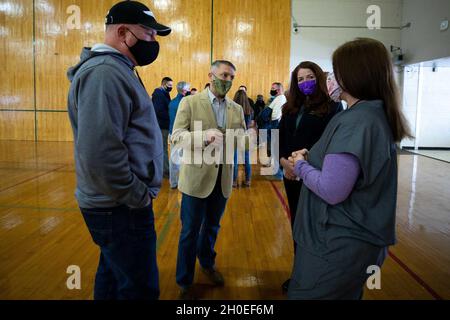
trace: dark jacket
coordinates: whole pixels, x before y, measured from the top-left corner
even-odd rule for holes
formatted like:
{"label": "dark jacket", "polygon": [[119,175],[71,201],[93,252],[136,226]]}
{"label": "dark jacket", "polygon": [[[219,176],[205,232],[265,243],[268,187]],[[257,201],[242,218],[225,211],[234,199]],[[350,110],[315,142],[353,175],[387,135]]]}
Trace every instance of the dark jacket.
{"label": "dark jacket", "polygon": [[151,99],[134,72],[134,65],[129,59],[120,53],[110,52],[98,52],[85,48],[82,52],[80,62],[69,69],[67,75],[71,82],[68,98],[68,112],[74,135],[74,150],[77,185],[75,194],[80,207],[88,208],[109,207],[124,205],[131,207],[143,207],[150,202],[149,194],[153,199],[158,193],[161,187],[163,163],[163,147],[161,133],[157,125],[157,121]]}
{"label": "dark jacket", "polygon": [[160,87],[155,89],[152,95],[152,101],[154,106],[160,129],[168,130],[170,122],[169,113],[169,104],[171,100],[170,95],[165,89]]}
{"label": "dark jacket", "polygon": [[330,112],[328,115],[320,116],[312,114],[304,113],[301,118],[297,128],[296,125],[298,114],[283,114],[279,124],[279,143],[280,149],[279,158],[287,158],[291,156],[292,152],[300,150],[305,148],[309,150],[318,141],[325,129],[328,123],[335,114],[343,110],[343,108],[341,103],[332,102],[330,106]]}
{"label": "dark jacket", "polygon": [[256,120],[259,116],[260,112],[264,109],[265,105],[264,101],[261,100],[257,100],[254,105],[253,107],[254,111],[254,117]]}
{"label": "dark jacket", "polygon": [[169,130],[169,134],[172,134],[173,126],[175,121],[176,115],[179,105],[181,101],[184,97],[182,94],[177,94],[176,98],[172,100],[169,104],[169,115],[170,121]]}

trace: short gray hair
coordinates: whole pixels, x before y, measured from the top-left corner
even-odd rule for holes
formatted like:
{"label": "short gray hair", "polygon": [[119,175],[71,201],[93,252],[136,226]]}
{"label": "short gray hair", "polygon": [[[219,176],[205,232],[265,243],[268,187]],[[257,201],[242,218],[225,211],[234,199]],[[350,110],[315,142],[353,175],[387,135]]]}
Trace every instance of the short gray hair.
{"label": "short gray hair", "polygon": [[211,68],[215,67],[216,68],[223,64],[224,64],[230,67],[235,71],[236,71],[236,68],[234,64],[227,60],[216,60],[211,64]]}
{"label": "short gray hair", "polygon": [[179,83],[178,81],[176,88],[177,86],[177,92],[181,94],[183,90],[187,89],[185,88],[191,85],[190,84],[184,81],[180,81]]}

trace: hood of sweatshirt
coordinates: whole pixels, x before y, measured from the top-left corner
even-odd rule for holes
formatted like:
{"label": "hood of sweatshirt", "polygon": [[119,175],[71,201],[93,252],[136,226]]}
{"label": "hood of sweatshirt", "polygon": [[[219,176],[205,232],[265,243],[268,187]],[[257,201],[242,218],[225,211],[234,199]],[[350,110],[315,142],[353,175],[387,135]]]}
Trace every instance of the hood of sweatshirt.
{"label": "hood of sweatshirt", "polygon": [[100,51],[95,51],[91,49],[93,48],[88,47],[84,47],[81,52],[80,57],[80,61],[75,65],[71,67],[67,70],[67,77],[71,83],[76,74],[85,63],[90,60],[97,57],[102,56],[111,56],[121,61],[127,65],[130,69],[134,69],[134,65],[130,59],[122,54],[116,51],[111,50],[111,51],[104,50]]}

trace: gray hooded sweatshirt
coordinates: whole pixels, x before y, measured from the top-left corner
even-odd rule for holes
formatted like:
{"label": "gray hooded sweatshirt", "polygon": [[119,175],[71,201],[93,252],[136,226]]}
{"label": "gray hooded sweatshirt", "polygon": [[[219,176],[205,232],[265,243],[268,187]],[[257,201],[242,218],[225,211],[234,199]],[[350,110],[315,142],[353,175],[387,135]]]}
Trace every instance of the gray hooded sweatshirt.
{"label": "gray hooded sweatshirt", "polygon": [[81,208],[103,208],[124,205],[135,208],[140,208],[149,204],[151,199],[156,197],[160,189],[162,179],[163,153],[162,137],[151,99],[140,81],[134,72],[134,65],[131,60],[114,49],[104,45],[94,51],[87,47],[82,50],[80,63],[68,69],[67,75],[71,83],[68,96],[68,111],[74,135],[74,149],[77,184],[75,195]]}

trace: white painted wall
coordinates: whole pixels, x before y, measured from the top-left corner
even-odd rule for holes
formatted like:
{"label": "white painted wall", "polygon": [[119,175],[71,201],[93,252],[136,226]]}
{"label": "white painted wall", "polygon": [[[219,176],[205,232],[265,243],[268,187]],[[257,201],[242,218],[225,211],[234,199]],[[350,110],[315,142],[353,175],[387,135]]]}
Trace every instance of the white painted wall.
{"label": "white painted wall", "polygon": [[388,48],[392,45],[399,47],[401,43],[401,31],[393,29],[370,30],[366,28],[351,29],[349,28],[334,28],[337,26],[365,26],[369,16],[366,12],[369,5],[378,5],[381,9],[381,25],[389,27],[400,27],[402,20],[402,0],[292,0],[292,15],[299,25],[320,26],[335,26],[330,29],[326,27],[320,28],[299,28],[299,34],[291,34],[291,56],[290,67],[292,71],[301,61],[309,60],[317,63],[326,71],[332,71],[331,57],[334,50],[344,42],[352,40],[357,37],[369,37],[377,39],[383,42]]}
{"label": "white painted wall", "polygon": [[[415,126],[416,120],[416,111],[418,92],[418,87],[419,67],[416,65],[405,68],[404,85],[404,113],[411,126],[413,133],[418,132],[416,136],[419,147],[438,148],[450,148],[450,67],[438,67],[434,73],[431,67],[423,67],[422,105],[418,114],[419,120],[419,126],[417,132]],[[403,147],[414,147],[414,140],[405,140],[401,143]]]}
{"label": "white painted wall", "polygon": [[[417,112],[419,65],[412,65],[405,68],[403,93],[403,111],[411,126],[412,130],[416,137],[418,147],[439,148],[450,148],[450,63],[448,57],[450,57],[450,30],[440,31],[440,22],[445,19],[450,19],[450,0],[404,0],[402,10],[402,24],[411,23],[411,27],[403,29],[401,33],[401,46],[405,55],[405,63],[414,63],[423,62],[422,97],[422,103],[418,113]],[[415,139],[403,140],[401,146],[413,147]],[[437,67],[436,72],[433,72],[431,67],[434,63]],[[418,127],[414,126],[418,119]]]}
{"label": "white painted wall", "polygon": [[[416,127],[416,116],[418,97],[418,89],[419,69],[419,65],[409,66],[404,69],[403,86],[402,90],[403,94],[402,99],[403,110],[405,117],[408,122],[411,132],[415,137]],[[404,139],[401,143],[401,147],[414,147],[415,139]]]}
{"label": "white painted wall", "polygon": [[411,27],[402,30],[401,40],[406,63],[410,64],[447,57],[450,57],[450,28],[445,31],[440,31],[440,22],[446,19],[450,19],[450,0],[404,0],[403,5],[402,16],[403,24],[411,23]]}

